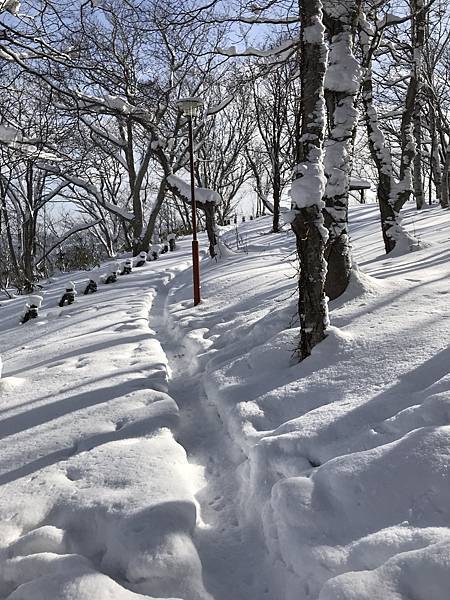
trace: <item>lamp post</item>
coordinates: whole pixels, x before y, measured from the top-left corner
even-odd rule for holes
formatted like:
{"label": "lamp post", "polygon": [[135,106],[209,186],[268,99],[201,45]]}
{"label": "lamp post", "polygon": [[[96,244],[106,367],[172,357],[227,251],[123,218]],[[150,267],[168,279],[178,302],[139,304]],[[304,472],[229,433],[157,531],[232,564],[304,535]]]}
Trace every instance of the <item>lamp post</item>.
{"label": "lamp post", "polygon": [[196,306],[201,302],[200,287],[199,249],[197,235],[197,218],[195,192],[194,166],[193,132],[192,119],[203,104],[202,99],[195,97],[188,97],[177,100],[177,107],[187,116],[189,132],[189,144],[190,166],[191,188],[192,218],[192,228],[193,232],[192,249],[193,275],[194,306]]}

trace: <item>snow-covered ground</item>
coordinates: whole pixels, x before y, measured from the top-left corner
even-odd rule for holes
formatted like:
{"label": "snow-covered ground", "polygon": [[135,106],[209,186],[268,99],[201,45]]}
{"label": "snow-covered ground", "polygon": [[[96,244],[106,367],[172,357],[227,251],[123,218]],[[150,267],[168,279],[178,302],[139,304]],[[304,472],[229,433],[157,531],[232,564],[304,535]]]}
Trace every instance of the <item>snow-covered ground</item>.
{"label": "snow-covered ground", "polygon": [[[450,212],[437,208],[405,211],[408,228],[428,246],[417,252],[389,258],[383,254],[376,205],[353,207],[351,215],[352,238],[359,266],[345,295],[332,303],[330,334],[304,363],[296,364],[296,278],[293,234],[268,234],[270,219],[264,218],[239,225],[240,252],[225,250],[220,261],[202,260],[202,304],[193,308],[188,238],[178,248],[89,296],[80,295],[88,276],[81,272],[46,283],[39,320],[17,324],[24,298],[0,302],[0,353],[4,362],[0,389],[0,598],[11,600],[131,600],[135,598],[175,598],[197,600],[448,600],[450,587],[450,366],[449,338]],[[59,298],[67,281],[75,280],[79,294],[74,305],[57,308]],[[237,247],[234,228],[222,235],[231,248]]]}

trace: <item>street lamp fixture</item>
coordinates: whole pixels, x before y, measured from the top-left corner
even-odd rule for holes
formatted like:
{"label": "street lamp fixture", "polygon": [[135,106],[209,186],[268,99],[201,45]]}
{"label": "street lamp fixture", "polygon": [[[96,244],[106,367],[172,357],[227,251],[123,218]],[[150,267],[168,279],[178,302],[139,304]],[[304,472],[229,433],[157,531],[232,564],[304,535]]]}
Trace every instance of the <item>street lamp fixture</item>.
{"label": "street lamp fixture", "polygon": [[177,100],[177,106],[181,112],[188,117],[189,139],[190,170],[191,184],[192,223],[193,238],[192,245],[193,279],[194,301],[194,306],[196,306],[201,302],[200,286],[199,249],[197,235],[197,220],[195,190],[194,167],[193,127],[192,124],[192,119],[203,105],[203,101],[197,97],[187,97]]}

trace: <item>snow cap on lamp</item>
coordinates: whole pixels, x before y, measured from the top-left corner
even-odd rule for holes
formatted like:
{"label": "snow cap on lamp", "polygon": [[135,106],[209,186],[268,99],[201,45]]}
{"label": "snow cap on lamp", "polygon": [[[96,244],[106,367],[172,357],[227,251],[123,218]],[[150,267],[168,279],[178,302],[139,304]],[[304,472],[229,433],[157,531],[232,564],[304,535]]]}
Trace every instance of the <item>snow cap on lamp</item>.
{"label": "snow cap on lamp", "polygon": [[202,99],[198,97],[185,97],[177,100],[177,105],[180,110],[185,114],[189,116],[194,116],[197,112],[204,104]]}

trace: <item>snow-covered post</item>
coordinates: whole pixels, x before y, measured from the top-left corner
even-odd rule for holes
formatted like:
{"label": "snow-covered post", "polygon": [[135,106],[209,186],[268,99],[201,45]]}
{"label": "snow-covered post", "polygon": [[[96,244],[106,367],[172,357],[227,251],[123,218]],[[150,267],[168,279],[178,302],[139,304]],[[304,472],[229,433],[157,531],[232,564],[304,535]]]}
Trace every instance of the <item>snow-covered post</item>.
{"label": "snow-covered post", "polygon": [[75,297],[77,293],[75,287],[75,283],[71,281],[70,281],[68,285],[66,286],[65,291],[59,302],[59,307],[63,307],[66,303],[69,305],[73,303],[75,301]]}
{"label": "snow-covered post", "polygon": [[122,270],[121,273],[121,275],[125,275],[130,274],[132,273],[133,263],[132,259],[126,259]]}
{"label": "snow-covered post", "polygon": [[97,292],[98,285],[96,280],[91,276],[87,285],[84,291],[84,295],[88,295],[88,294]]}
{"label": "snow-covered post", "polygon": [[28,301],[25,305],[24,310],[21,317],[20,322],[22,324],[26,323],[28,320],[33,319],[38,317],[38,311],[41,306],[43,298],[38,295],[29,295]]}
{"label": "snow-covered post", "polygon": [[147,260],[147,252],[143,251],[141,251],[138,256],[136,262],[135,267],[140,267],[144,266]]}
{"label": "snow-covered post", "polygon": [[325,251],[325,256],[328,266],[325,292],[330,299],[336,298],[344,292],[348,284],[351,272],[352,262],[348,231],[348,203],[350,180],[353,163],[353,145],[358,116],[356,105],[356,97],[359,90],[361,70],[353,52],[354,40],[358,20],[359,2],[352,0],[342,0],[339,4],[325,0],[324,7],[327,19],[327,28],[331,36],[329,59],[325,79],[325,85],[331,130],[328,138],[325,143],[325,153],[324,164],[327,181],[324,197],[325,206],[324,217],[329,236]]}
{"label": "snow-covered post", "polygon": [[152,260],[154,261],[158,259],[159,257],[160,252],[161,248],[160,244],[155,242],[155,243],[152,244],[150,251]]}
{"label": "snow-covered post", "polygon": [[117,280],[119,269],[120,267],[118,263],[115,263],[112,267],[110,271],[107,275],[104,281],[105,284],[115,283]]}
{"label": "snow-covered post", "polygon": [[167,237],[168,242],[170,251],[174,251],[176,247],[176,236],[174,233],[170,233]]}
{"label": "snow-covered post", "polygon": [[324,85],[327,57],[322,16],[322,4],[320,0],[299,3],[301,27],[300,58],[301,88],[300,108],[302,125],[300,138],[297,142],[298,148],[298,163],[295,169],[291,193],[293,214],[292,227],[296,237],[296,242],[300,265],[299,284],[299,314],[301,335],[298,355],[303,359],[310,355],[313,347],[325,337],[325,331],[328,325],[328,315],[327,300],[325,295],[326,263],[324,257],[325,244],[328,236],[322,213],[323,203],[322,199],[326,183],[323,162],[324,114]]}
{"label": "snow-covered post", "polygon": [[83,293],[86,295],[97,292],[98,289],[99,275],[98,269],[96,267],[90,274],[88,283]]}

